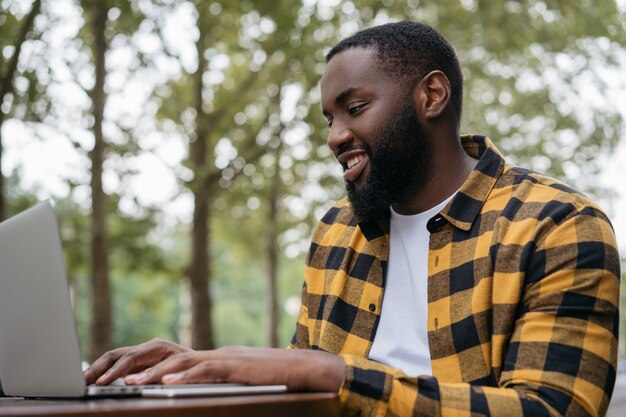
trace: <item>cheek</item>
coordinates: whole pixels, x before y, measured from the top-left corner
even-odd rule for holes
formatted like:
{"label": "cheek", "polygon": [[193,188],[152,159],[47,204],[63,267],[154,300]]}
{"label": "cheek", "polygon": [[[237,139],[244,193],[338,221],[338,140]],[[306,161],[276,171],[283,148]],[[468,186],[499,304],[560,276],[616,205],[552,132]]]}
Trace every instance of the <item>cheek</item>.
{"label": "cheek", "polygon": [[354,133],[359,140],[375,149],[382,135],[387,130],[386,125],[386,120],[378,114],[372,112],[364,115],[360,118],[359,123],[356,123],[354,129]]}

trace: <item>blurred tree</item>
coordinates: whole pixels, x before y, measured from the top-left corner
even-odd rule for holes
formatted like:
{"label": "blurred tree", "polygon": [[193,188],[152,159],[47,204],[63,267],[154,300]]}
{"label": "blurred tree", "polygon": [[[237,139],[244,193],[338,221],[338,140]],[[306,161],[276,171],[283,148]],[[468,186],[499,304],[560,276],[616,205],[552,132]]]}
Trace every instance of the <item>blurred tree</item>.
{"label": "blurred tree", "polygon": [[23,45],[32,34],[35,18],[40,12],[41,6],[41,0],[35,0],[32,4],[29,12],[20,18],[19,13],[14,12],[20,9],[18,3],[10,4],[4,1],[0,10],[0,25],[3,29],[0,33],[0,154],[0,221],[6,217],[5,181],[1,163],[3,151],[2,132],[2,127],[6,119],[10,116],[16,101],[13,97],[15,93],[15,79],[19,73],[18,66]]}
{"label": "blurred tree", "polygon": [[95,82],[93,87],[89,92],[92,104],[94,146],[90,152],[91,168],[91,202],[92,206],[91,221],[91,279],[93,296],[91,330],[90,359],[95,360],[105,352],[111,349],[111,334],[112,330],[111,313],[111,293],[109,279],[109,239],[107,227],[108,209],[108,199],[103,187],[103,166],[107,144],[103,134],[103,125],[106,96],[105,90],[106,66],[106,55],[110,45],[106,35],[108,15],[110,8],[109,2],[105,0],[83,0],[82,5],[86,17],[91,26],[92,39],[90,43],[95,71]]}
{"label": "blurred tree", "polygon": [[[123,286],[137,288],[132,282],[143,282],[148,293],[159,282],[173,297],[155,304],[157,310],[175,312],[170,317],[154,311],[156,319],[153,326],[144,326],[145,332],[136,332],[139,338],[151,329],[159,328],[162,335],[176,335],[177,309],[175,274],[170,264],[180,268],[174,257],[166,257],[160,252],[161,242],[154,240],[157,216],[161,213],[153,208],[141,205],[124,186],[124,179],[134,173],[133,157],[146,150],[137,146],[136,137],[145,131],[145,119],[149,117],[149,108],[133,117],[114,106],[125,92],[125,84],[118,86],[106,76],[112,72],[118,81],[122,72],[128,81],[129,74],[143,77],[143,70],[151,64],[144,54],[146,28],[144,11],[152,5],[146,2],[126,0],[107,0],[102,2],[85,0],[60,3],[42,2],[41,12],[25,42],[20,63],[17,70],[14,94],[6,100],[1,110],[11,110],[10,117],[19,122],[34,121],[29,132],[35,138],[47,139],[51,132],[68,139],[76,151],[91,162],[93,173],[81,166],[60,182],[68,187],[68,193],[57,198],[67,256],[68,271],[71,284],[82,296],[75,300],[79,328],[84,346],[93,347],[89,356],[93,358],[112,345],[122,343],[133,323],[120,320],[118,325],[112,328],[111,318],[122,317],[142,299]],[[0,40],[4,58],[17,57],[11,44],[16,36],[7,29],[18,30],[19,17],[26,14],[24,2],[2,1]],[[8,191],[10,214],[41,198],[49,198],[53,192],[47,189],[20,190],[23,184],[16,182]],[[29,158],[28,153],[21,153],[11,161],[18,166]],[[134,59],[119,59],[120,52],[135,51]],[[129,262],[119,262],[120,250],[132,256]],[[17,169],[8,180],[19,181]],[[96,278],[93,285],[87,285],[86,279]],[[116,264],[110,268],[108,258],[112,258]],[[167,333],[162,332],[164,321],[168,327]],[[25,127],[26,123],[18,123],[18,129]],[[21,194],[25,192],[29,199],[23,200]],[[154,269],[148,273],[146,264]],[[119,188],[112,186],[117,180]],[[91,195],[93,204],[87,203]]]}
{"label": "blurred tree", "polygon": [[279,230],[278,207],[280,195],[281,182],[280,173],[280,161],[282,146],[279,145],[275,151],[275,173],[271,180],[269,188],[267,203],[268,208],[267,227],[267,290],[266,292],[268,317],[267,336],[267,343],[269,347],[278,347],[279,343],[278,336],[278,325],[279,321],[278,310],[278,273],[279,251],[280,249],[278,241]]}
{"label": "blurred tree", "polygon": [[[113,209],[109,214],[108,233],[111,244],[109,256],[111,262],[110,275],[112,302],[112,320],[115,325],[112,331],[112,347],[139,343],[154,337],[160,337],[176,340],[179,310],[178,297],[179,280],[175,276],[181,267],[175,253],[167,253],[155,231],[158,226],[154,209],[132,215],[125,214],[119,210],[119,196],[111,195],[110,204]],[[76,187],[67,197],[56,199],[56,207],[65,254],[65,259],[72,291],[78,331],[82,346],[88,346],[91,339],[90,313],[93,309],[93,298],[88,279],[91,273],[90,226],[90,208],[76,203]],[[90,351],[85,358],[89,359]]]}
{"label": "blurred tree", "polygon": [[[135,219],[129,222],[119,210],[118,203],[123,190],[106,193],[104,181],[106,163],[116,159],[129,158],[139,150],[135,144],[131,132],[124,128],[123,121],[107,115],[107,106],[108,96],[114,93],[120,94],[107,83],[107,75],[113,66],[108,59],[112,52],[133,45],[132,37],[139,29],[146,17],[135,1],[128,0],[80,0],[84,24],[78,34],[79,46],[88,58],[87,62],[80,60],[69,65],[76,69],[75,74],[82,74],[87,67],[91,76],[75,80],[86,92],[91,102],[90,112],[90,129],[93,135],[93,147],[87,152],[91,163],[90,190],[91,200],[90,249],[91,304],[90,349],[89,358],[93,360],[112,347],[113,324],[110,256],[122,243],[118,240],[114,242],[111,238],[111,222],[121,222],[130,230]],[[121,179],[128,173],[122,168],[116,173]],[[126,65],[140,67],[141,63],[131,62]],[[146,216],[155,214],[148,209]],[[76,143],[76,147],[83,148],[82,144]],[[143,55],[138,51],[138,61]],[[105,134],[107,126],[109,134]]]}

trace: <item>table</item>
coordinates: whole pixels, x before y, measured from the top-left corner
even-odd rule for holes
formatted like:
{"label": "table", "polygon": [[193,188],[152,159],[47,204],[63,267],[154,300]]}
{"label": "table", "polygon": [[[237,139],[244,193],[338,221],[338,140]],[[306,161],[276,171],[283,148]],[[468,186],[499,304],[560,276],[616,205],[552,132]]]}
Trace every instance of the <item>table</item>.
{"label": "table", "polygon": [[118,399],[62,400],[0,399],[0,416],[54,416],[63,415],[75,417],[114,416],[137,417],[149,416],[162,417],[170,416],[193,417],[220,417],[224,416],[235,417],[241,416],[252,417],[279,417],[283,416],[312,417],[324,416],[339,417],[339,403],[337,393],[290,393],[286,394],[236,396],[228,397],[159,399],[136,398]]}

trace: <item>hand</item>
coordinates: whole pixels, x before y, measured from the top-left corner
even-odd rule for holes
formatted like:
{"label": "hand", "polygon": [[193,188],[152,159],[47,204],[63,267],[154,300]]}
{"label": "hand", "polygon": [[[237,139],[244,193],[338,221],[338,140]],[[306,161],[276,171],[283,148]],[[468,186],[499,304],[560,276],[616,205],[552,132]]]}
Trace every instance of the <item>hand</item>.
{"label": "hand", "polygon": [[345,378],[345,364],[341,357],[321,351],[276,349],[243,347],[228,347],[210,351],[190,351],[176,354],[138,374],[128,375],[125,379],[126,384],[145,384],[150,383],[181,384],[223,382],[240,383],[250,385],[268,385],[285,384],[290,391],[309,391],[338,392]]}
{"label": "hand", "polygon": [[162,361],[173,355],[185,352],[192,352],[192,349],[160,339],[154,339],[149,342],[134,346],[120,348],[107,352],[91,364],[91,366],[83,373],[87,384],[107,385],[116,379],[127,375],[141,371]]}

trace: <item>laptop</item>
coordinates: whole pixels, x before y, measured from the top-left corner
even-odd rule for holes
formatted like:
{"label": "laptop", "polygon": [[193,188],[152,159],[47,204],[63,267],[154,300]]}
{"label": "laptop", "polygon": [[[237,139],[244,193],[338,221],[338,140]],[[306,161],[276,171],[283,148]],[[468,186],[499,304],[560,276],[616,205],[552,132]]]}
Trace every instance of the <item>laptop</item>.
{"label": "laptop", "polygon": [[288,391],[285,385],[253,386],[234,384],[151,385],[142,386],[112,385],[102,387],[86,386],[81,367],[81,356],[71,303],[56,215],[51,202],[46,201],[0,223],[0,378],[5,396],[76,398],[144,395],[154,397],[198,396],[277,393]]}

